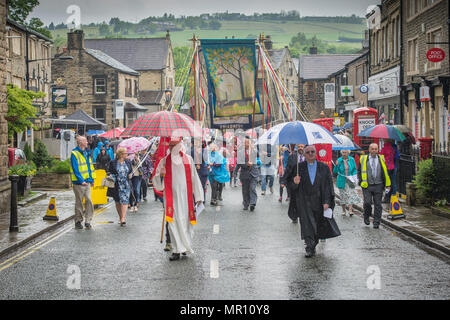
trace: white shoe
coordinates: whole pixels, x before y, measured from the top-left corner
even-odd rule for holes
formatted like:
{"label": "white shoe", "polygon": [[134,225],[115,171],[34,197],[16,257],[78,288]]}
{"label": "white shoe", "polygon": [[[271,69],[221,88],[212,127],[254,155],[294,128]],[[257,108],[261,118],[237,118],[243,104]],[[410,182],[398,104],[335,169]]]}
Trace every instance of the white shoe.
{"label": "white shoe", "polygon": [[346,211],[343,211],[342,214],[342,216],[346,216]]}

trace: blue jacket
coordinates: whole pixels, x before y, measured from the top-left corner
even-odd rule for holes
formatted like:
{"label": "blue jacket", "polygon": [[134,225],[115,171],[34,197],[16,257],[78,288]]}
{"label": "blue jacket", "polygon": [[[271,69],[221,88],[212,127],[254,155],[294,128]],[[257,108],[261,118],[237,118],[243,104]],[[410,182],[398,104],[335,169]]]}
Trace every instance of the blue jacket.
{"label": "blue jacket", "polygon": [[113,148],[109,147],[105,148],[105,149],[111,160],[114,160],[114,153]]}
{"label": "blue jacket", "polygon": [[101,148],[104,144],[101,142],[100,141],[95,149],[94,149],[93,153],[92,157],[93,155],[93,162],[95,163],[98,156],[100,154]]}
{"label": "blue jacket", "polygon": [[[342,157],[339,157],[337,161],[336,165],[333,169],[333,173],[338,174],[336,184],[339,189],[341,189],[345,188],[346,179],[345,178],[345,167],[344,162]],[[354,158],[350,156],[348,156],[348,163],[349,167],[348,176],[356,175],[357,173],[357,167]]]}
{"label": "blue jacket", "polygon": [[94,183],[94,181],[92,178],[92,173],[90,167],[91,160],[90,153],[86,150],[82,151],[79,147],[77,147],[72,150],[75,150],[81,153],[85,157],[87,161],[87,165],[89,172],[89,178],[85,180],[83,178],[80,173],[78,165],[78,161],[75,155],[71,154],[71,165],[73,169],[74,174],[78,180],[71,183],[75,184],[81,184],[84,182],[90,183]]}
{"label": "blue jacket", "polygon": [[218,152],[210,152],[209,157],[209,162],[213,164],[211,167],[212,171],[211,170],[209,177],[211,183],[213,179],[221,183],[229,182],[230,180],[230,176],[226,168],[226,158],[225,158]]}

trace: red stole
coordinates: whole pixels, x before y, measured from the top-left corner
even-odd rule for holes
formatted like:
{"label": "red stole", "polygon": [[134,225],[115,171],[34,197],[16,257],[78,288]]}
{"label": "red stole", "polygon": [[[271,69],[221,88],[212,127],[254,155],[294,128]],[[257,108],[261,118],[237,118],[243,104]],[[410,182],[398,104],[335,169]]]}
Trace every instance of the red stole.
{"label": "red stole", "polygon": [[[164,180],[165,187],[166,205],[166,219],[169,223],[173,223],[173,214],[174,210],[173,205],[172,180],[172,167],[171,154],[169,154],[166,159],[165,165],[166,169],[166,174]],[[180,152],[181,157],[182,155],[183,164],[185,169],[185,173],[187,185],[187,196],[188,202],[189,218],[192,225],[196,225],[196,219],[194,210],[193,195],[192,179],[191,174],[191,170],[188,158],[184,153]]]}

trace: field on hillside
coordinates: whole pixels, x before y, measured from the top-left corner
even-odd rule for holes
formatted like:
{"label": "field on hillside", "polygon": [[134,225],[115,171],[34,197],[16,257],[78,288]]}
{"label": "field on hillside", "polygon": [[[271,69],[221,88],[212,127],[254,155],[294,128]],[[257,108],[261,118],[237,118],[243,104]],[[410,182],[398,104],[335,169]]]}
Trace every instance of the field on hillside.
{"label": "field on hillside", "polygon": [[[357,48],[361,48],[361,43],[357,42],[336,42],[339,36],[349,38],[363,39],[366,26],[365,24],[325,23],[313,22],[299,22],[289,21],[285,22],[275,21],[268,22],[244,21],[221,21],[222,27],[218,30],[188,30],[171,32],[171,38],[173,46],[191,46],[190,40],[194,33],[199,38],[221,38],[234,36],[236,38],[257,38],[260,33],[271,36],[275,47],[283,47],[289,45],[291,38],[299,32],[303,32],[309,38],[315,35],[318,39],[332,42],[337,46],[345,45],[346,47]],[[67,29],[52,30],[55,47],[60,46],[64,46],[66,42]],[[102,38],[99,33],[97,27],[86,27],[82,27],[87,38]],[[136,34],[120,35],[123,37],[137,38],[144,37],[161,37],[165,36],[165,32],[158,32],[152,35]]]}

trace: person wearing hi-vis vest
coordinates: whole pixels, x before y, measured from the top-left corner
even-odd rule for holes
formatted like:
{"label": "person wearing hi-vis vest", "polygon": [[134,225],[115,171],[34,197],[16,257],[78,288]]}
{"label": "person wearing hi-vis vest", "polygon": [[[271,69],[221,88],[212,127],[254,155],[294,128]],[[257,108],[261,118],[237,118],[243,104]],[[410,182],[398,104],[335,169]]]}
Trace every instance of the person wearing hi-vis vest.
{"label": "person wearing hi-vis vest", "polygon": [[[83,229],[82,222],[84,217],[86,229],[91,229],[91,221],[93,216],[94,208],[91,198],[91,184],[93,186],[95,177],[96,177],[92,159],[86,149],[88,144],[86,137],[82,136],[77,136],[76,140],[78,146],[72,150],[71,157],[71,166],[70,168],[72,181],[75,198],[75,229]],[[83,198],[85,199],[84,210],[83,209]]]}
{"label": "person wearing hi-vis vest", "polygon": [[375,142],[369,145],[369,155],[363,155],[360,159],[360,170],[358,170],[358,179],[363,192],[364,212],[364,222],[366,225],[370,225],[370,218],[372,211],[372,201],[374,204],[374,212],[373,227],[378,229],[381,220],[382,212],[382,198],[385,188],[389,191],[391,183],[385,162],[384,156],[378,154],[378,146]]}

